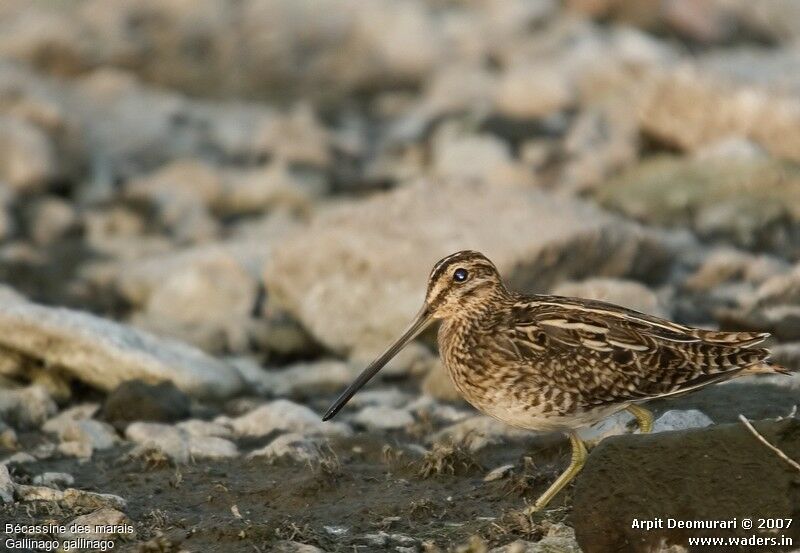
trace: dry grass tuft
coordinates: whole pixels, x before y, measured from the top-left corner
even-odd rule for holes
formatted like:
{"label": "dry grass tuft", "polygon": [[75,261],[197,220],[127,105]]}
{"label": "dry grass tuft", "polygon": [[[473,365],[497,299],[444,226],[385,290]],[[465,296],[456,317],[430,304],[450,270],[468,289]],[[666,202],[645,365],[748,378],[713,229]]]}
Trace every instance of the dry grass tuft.
{"label": "dry grass tuft", "polygon": [[467,473],[471,471],[484,470],[480,463],[478,463],[470,452],[460,445],[440,444],[435,444],[431,450],[425,455],[421,461],[421,465],[418,471],[418,476],[422,478],[427,478],[436,475],[440,475],[447,474],[451,475]]}

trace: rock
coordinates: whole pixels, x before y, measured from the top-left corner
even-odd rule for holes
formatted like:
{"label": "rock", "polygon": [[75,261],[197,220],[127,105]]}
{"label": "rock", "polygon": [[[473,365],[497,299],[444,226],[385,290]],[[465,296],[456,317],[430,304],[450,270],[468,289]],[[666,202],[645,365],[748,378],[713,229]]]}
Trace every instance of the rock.
{"label": "rock", "polygon": [[75,422],[91,419],[100,408],[100,405],[96,403],[83,403],[71,407],[60,412],[55,416],[47,420],[41,428],[46,432],[58,434],[63,432]]}
{"label": "rock", "polygon": [[747,249],[769,250],[790,258],[796,258],[800,248],[800,212],[795,207],[800,204],[800,171],[794,165],[773,160],[760,161],[702,160],[667,157],[656,157],[641,163],[596,189],[595,195],[602,204],[649,223],[673,226],[688,226],[703,238],[722,240]]}
{"label": "rock", "polygon": [[502,479],[512,472],[514,468],[514,464],[507,464],[495,468],[490,471],[484,476],[483,481],[486,482],[490,482]]}
{"label": "rock", "polygon": [[163,422],[164,423],[174,422],[190,417],[190,398],[171,382],[160,382],[156,384],[149,384],[140,380],[130,380],[122,383],[118,386],[107,396],[102,408],[100,415],[103,419],[111,423],[123,425],[128,422],[141,421]]}
{"label": "rock", "polygon": [[231,429],[223,425],[214,422],[196,419],[192,419],[177,423],[177,428],[182,429],[192,436],[199,437],[209,436],[229,439],[232,435]]}
{"label": "rock", "polygon": [[131,202],[146,206],[154,212],[155,221],[181,242],[202,242],[215,238],[219,232],[218,225],[209,212],[207,204],[214,200],[219,194],[222,186],[221,178],[213,168],[200,162],[188,160],[179,160],[143,177],[132,179],[126,184],[124,197]]}
{"label": "rock", "polygon": [[[60,538],[70,540],[80,539],[87,540],[103,540],[117,536],[124,536],[129,539],[135,537],[135,531],[130,519],[122,512],[112,508],[105,507],[84,515],[77,517],[67,524],[68,532],[58,534]],[[87,532],[78,531],[74,532],[68,529],[73,527],[91,529]],[[96,531],[99,528],[109,529],[105,531]]]}
{"label": "rock", "polygon": [[[291,170],[286,161],[280,160],[271,163],[263,169],[230,171],[225,174],[225,187],[214,205],[215,212],[223,216],[261,213],[271,210],[283,210],[301,213],[311,211],[313,200],[321,196],[327,190],[327,184],[323,177],[315,178],[303,178]],[[321,165],[327,164],[327,153],[309,156]]]}
{"label": "rock", "polygon": [[276,543],[273,549],[274,553],[325,553],[325,551],[315,546],[294,541],[288,541],[284,540]]}
{"label": "rock", "polygon": [[620,305],[644,313],[664,318],[669,318],[669,314],[664,306],[660,304],[658,297],[647,287],[637,282],[620,279],[595,278],[577,282],[564,282],[555,287],[551,292],[556,295],[567,296],[603,301]]}
{"label": "rock", "polygon": [[69,508],[95,509],[108,507],[121,510],[126,508],[126,501],[121,497],[111,494],[98,493],[69,488],[63,491],[43,486],[17,485],[16,494],[19,501],[53,501]]}
{"label": "rock", "polygon": [[705,256],[703,262],[697,270],[685,280],[684,286],[692,291],[710,293],[725,283],[733,281],[742,281],[755,286],[759,285],[768,279],[786,271],[787,267],[786,263],[781,260],[765,255],[755,255],[732,249],[725,248],[712,251],[709,255]]}
{"label": "rock", "polygon": [[410,405],[413,396],[395,387],[390,388],[366,389],[361,391],[347,403],[355,408],[370,406],[393,408],[399,408]]}
{"label": "rock", "polygon": [[[139,309],[132,321],[138,326],[189,341],[210,351],[241,351],[249,346],[253,313],[258,300],[260,271],[270,254],[269,242],[262,236],[210,243],[120,263],[113,268],[114,274],[112,285],[125,298]],[[281,235],[277,233],[270,240]]]}
{"label": "rock", "polygon": [[367,406],[358,412],[352,419],[353,422],[370,430],[397,430],[406,428],[414,423],[414,417],[407,410],[380,406]]}
{"label": "rock", "polygon": [[175,427],[163,424],[155,423],[134,422],[126,427],[125,434],[126,438],[142,446],[141,451],[152,449],[158,450],[177,463],[186,463],[190,460],[189,443],[189,434]]}
{"label": "rock", "polygon": [[58,447],[59,451],[65,454],[83,458],[90,458],[94,450],[107,449],[114,446],[119,440],[113,428],[105,423],[91,419],[76,421],[64,426],[58,434],[62,441]]}
{"label": "rock", "polygon": [[12,455],[2,459],[0,459],[0,465],[6,466],[13,464],[19,464],[32,463],[37,461],[37,458],[30,454],[25,452],[19,452]]}
{"label": "rock", "polygon": [[284,461],[288,461],[298,463],[308,463],[317,460],[320,456],[320,451],[318,446],[311,440],[301,434],[293,433],[287,433],[278,437],[262,448],[255,450],[248,454],[248,458],[265,457],[269,462]]}
{"label": "rock", "polygon": [[13,481],[5,464],[0,464],[0,502],[5,503],[12,503],[14,500],[15,483]]}
{"label": "rock", "polygon": [[4,420],[20,429],[38,428],[51,416],[57,412],[57,407],[43,387],[34,385],[23,388],[15,389],[6,389],[0,388],[0,416]]}
{"label": "rock", "polygon": [[34,204],[28,215],[29,220],[28,225],[30,234],[34,242],[38,245],[48,245],[63,237],[78,226],[78,218],[77,213],[71,204],[64,200],[50,197],[46,197]]}
{"label": "rock", "polygon": [[204,436],[193,435],[181,428],[157,423],[136,422],[129,425],[125,433],[127,438],[142,446],[139,451],[145,451],[150,448],[154,448],[162,452],[176,463],[186,463],[195,458],[207,458],[214,459],[229,458],[238,456],[238,451],[234,443],[222,438],[208,435]]}
{"label": "rock", "polygon": [[575,537],[575,533],[572,528],[561,523],[555,523],[548,527],[544,536],[538,542],[529,542],[521,540],[517,540],[507,545],[489,550],[489,553],[581,553],[582,551],[577,542]]}
{"label": "rock", "polygon": [[577,97],[574,84],[564,70],[547,63],[519,63],[511,67],[502,75],[494,97],[495,105],[498,112],[508,117],[522,120],[540,118],[570,107]]}
{"label": "rock", "polygon": [[[124,66],[134,68],[143,78],[166,88],[182,90],[194,96],[237,97],[276,101],[304,93],[316,99],[334,101],[363,90],[385,89],[391,86],[418,84],[447,54],[444,29],[435,24],[426,5],[415,3],[400,5],[384,0],[365,6],[357,2],[280,2],[248,2],[236,8],[220,1],[206,1],[187,10],[185,6],[150,2],[136,7],[98,2],[65,12],[46,5],[25,13],[27,17],[7,18],[7,31],[0,46],[0,53],[18,63],[62,75],[73,75],[98,67]],[[131,37],[125,22],[142,15],[148,20],[137,28],[138,37]],[[335,22],[325,15],[340,7],[344,12]],[[147,50],[161,53],[156,59],[142,50],[142,44],[148,44]],[[57,58],[41,56],[44,51],[60,53]],[[175,44],[191,45],[184,49],[169,48]]]}
{"label": "rock", "polygon": [[263,369],[252,368],[247,375],[241,374],[244,380],[255,385],[255,390],[277,397],[285,396],[295,399],[307,398],[336,392],[347,386],[360,372],[360,368],[344,362],[331,360],[298,363],[281,370],[264,371]]}
{"label": "rock", "polygon": [[432,172],[436,177],[455,182],[483,182],[496,186],[526,185],[532,181],[532,175],[512,159],[510,149],[506,143],[490,135],[464,135],[446,125],[433,137],[433,149]]}
{"label": "rock", "polygon": [[715,423],[709,417],[699,410],[692,409],[690,410],[670,410],[665,412],[654,421],[652,433],[669,431],[684,430],[694,428],[701,428],[709,426]]}
{"label": "rock", "polygon": [[800,159],[800,103],[795,98],[759,88],[730,85],[690,67],[680,67],[673,71],[657,75],[649,80],[639,111],[640,122],[643,132],[653,140],[687,151],[694,151],[729,137],[745,137],[754,141],[775,157],[796,161]]}
{"label": "rock", "polygon": [[[430,371],[432,366],[439,362],[438,356],[433,354],[428,347],[418,342],[412,342],[402,349],[396,356],[392,358],[380,372],[377,378],[394,379],[424,374]],[[350,352],[349,359],[352,366],[361,370],[374,360],[377,353],[373,350],[363,351],[356,349]]]}
{"label": "rock", "polygon": [[212,436],[197,436],[189,435],[189,453],[192,459],[220,459],[237,457],[239,454],[237,447],[233,442],[223,438]]}
{"label": "rock", "polygon": [[517,429],[484,415],[477,415],[448,426],[429,437],[428,442],[432,443],[447,442],[465,447],[471,452],[476,452],[488,446],[506,441],[523,439],[531,436],[532,432]]}
{"label": "rock", "polygon": [[170,381],[186,393],[200,397],[226,397],[240,390],[241,381],[234,369],[184,344],[154,336],[138,330],[82,312],[64,308],[53,308],[31,303],[13,302],[0,305],[0,345],[16,350],[45,363],[58,366],[66,373],[101,390],[110,391],[126,380],[141,379],[148,382]]}
{"label": "rock", "polygon": [[0,448],[14,450],[19,447],[19,443],[16,431],[7,425],[4,421],[0,420]]}
{"label": "rock", "polygon": [[795,265],[791,270],[768,279],[757,288],[755,293],[742,298],[740,306],[720,311],[719,316],[723,322],[755,330],[761,330],[773,333],[780,340],[795,340],[800,338],[800,273],[800,265]]}
{"label": "rock", "polygon": [[60,488],[73,485],[75,480],[72,474],[56,472],[46,472],[33,477],[33,484],[42,485],[48,487],[60,489]]}
{"label": "rock", "polygon": [[[465,247],[481,250],[493,260],[513,288],[526,290],[548,288],[561,279],[585,276],[646,276],[671,256],[659,240],[638,227],[623,222],[575,200],[556,198],[542,193],[510,187],[492,189],[491,193],[479,185],[422,182],[362,201],[347,203],[320,215],[307,230],[299,231],[276,248],[274,259],[266,268],[267,286],[271,294],[321,342],[334,350],[379,351],[396,338],[421,306],[429,270],[438,259]],[[486,213],[503,213],[502,217],[487,217]],[[558,256],[568,250],[570,256]]]}
{"label": "rock", "polygon": [[[765,447],[739,423],[705,428],[638,436],[620,436],[606,439],[593,450],[575,485],[572,520],[578,542],[585,553],[622,549],[642,552],[672,545],[686,546],[687,539],[698,535],[698,529],[670,529],[666,527],[649,530],[632,527],[631,520],[652,520],[669,517],[681,520],[726,520],[750,517],[753,511],[766,518],[785,518],[798,508],[797,499],[791,492],[796,473],[771,451]],[[765,438],[792,458],[800,458],[799,423],[792,418],[778,422],[766,421],[753,425]],[[724,530],[724,536],[750,537],[753,530],[737,528]],[[796,541],[800,536],[800,530],[791,527],[780,532]],[[654,482],[654,486],[643,486],[642,482]]]}
{"label": "rock", "polygon": [[348,436],[351,432],[348,425],[341,423],[322,422],[320,416],[307,407],[284,399],[280,399],[262,405],[239,417],[230,420],[230,424],[237,435],[258,437],[267,435],[275,431],[293,432],[304,435]]}
{"label": "rock", "polygon": [[19,118],[0,115],[0,180],[4,181],[17,190],[43,190],[51,179],[55,177],[57,172],[55,154],[52,146],[46,134],[35,126]]}
{"label": "rock", "polygon": [[637,122],[627,103],[620,101],[604,109],[589,109],[579,114],[564,140],[560,156],[567,157],[559,178],[559,187],[572,191],[579,192],[602,184],[609,176],[617,173],[637,161],[640,143]]}

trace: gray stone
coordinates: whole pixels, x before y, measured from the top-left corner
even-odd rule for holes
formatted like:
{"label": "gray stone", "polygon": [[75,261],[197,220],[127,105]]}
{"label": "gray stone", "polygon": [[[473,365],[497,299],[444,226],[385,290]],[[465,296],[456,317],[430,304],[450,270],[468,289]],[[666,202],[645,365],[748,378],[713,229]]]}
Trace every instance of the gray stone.
{"label": "gray stone", "polygon": [[96,403],[82,403],[66,409],[46,421],[42,427],[45,432],[59,434],[75,422],[91,419],[99,409],[100,405]]}
{"label": "gray stone", "polygon": [[187,418],[190,414],[191,403],[189,397],[175,386],[172,382],[160,382],[156,384],[149,384],[140,380],[130,380],[120,384],[107,396],[100,414],[104,420],[122,426],[129,422],[138,421],[146,421],[168,423]]}
{"label": "gray stone", "polygon": [[21,501],[53,501],[70,508],[90,508],[94,509],[108,507],[121,510],[126,508],[126,501],[122,498],[112,494],[98,493],[70,488],[62,491],[43,486],[16,485],[17,498]]}
{"label": "gray stone", "polygon": [[91,457],[94,450],[101,450],[113,447],[119,440],[113,428],[108,424],[92,419],[76,421],[66,425],[60,430],[59,435],[61,442],[58,447],[59,451],[65,454],[85,458]]}
{"label": "gray stone", "polygon": [[397,430],[409,427],[414,423],[414,418],[407,410],[382,406],[367,406],[360,410],[352,419],[354,423],[371,430]]}
{"label": "gray stone", "polygon": [[264,457],[270,462],[283,461],[289,461],[299,463],[308,463],[320,458],[320,450],[316,443],[303,435],[295,433],[287,433],[276,438],[267,445],[248,454],[248,458]]}
{"label": "gray stone", "polygon": [[0,460],[0,465],[5,466],[11,464],[23,464],[36,462],[38,459],[29,453],[25,452],[19,452],[14,454]]}
{"label": "gray stone", "polygon": [[694,151],[729,137],[748,137],[776,157],[797,161],[800,157],[800,104],[794,96],[750,86],[737,86],[719,79],[692,66],[684,65],[671,71],[659,72],[645,81],[645,90],[639,110],[640,123],[644,133],[657,141],[688,151]]}
{"label": "gray stone", "polygon": [[280,399],[262,405],[239,417],[228,420],[237,435],[244,436],[264,436],[276,431],[293,432],[304,435],[346,436],[352,432],[347,424],[332,422],[321,422],[321,416],[305,406],[284,399]]}
{"label": "gray stone", "polygon": [[199,437],[209,436],[229,439],[232,435],[231,429],[224,425],[214,422],[196,419],[192,419],[177,423],[177,428],[182,429],[192,436]]}
{"label": "gray stone", "polygon": [[5,503],[12,503],[14,499],[15,484],[13,481],[5,464],[0,464],[0,502]]}
{"label": "gray stone", "polygon": [[57,407],[43,387],[34,385],[23,388],[13,389],[0,389],[0,416],[9,423],[21,429],[38,428],[51,416],[57,412]]}
{"label": "gray stone", "polygon": [[54,488],[60,488],[73,485],[75,480],[71,474],[58,472],[45,472],[38,475],[33,478],[33,483],[37,485],[41,485]]}
{"label": "gray stone", "polygon": [[53,308],[31,303],[12,302],[0,304],[0,344],[47,363],[61,367],[66,373],[101,390],[110,391],[124,381],[139,378],[147,382],[170,381],[188,394],[200,397],[227,397],[237,392],[241,386],[241,380],[234,369],[187,345],[155,336],[87,313],[64,308]]}
{"label": "gray stone", "polygon": [[715,424],[709,417],[699,410],[692,409],[688,410],[670,410],[665,412],[654,421],[652,433],[669,431],[682,430],[694,428],[701,428]]}
{"label": "gray stone", "polygon": [[[563,279],[589,275],[604,276],[646,275],[670,256],[659,239],[635,225],[621,221],[581,202],[508,186],[488,188],[476,185],[421,182],[362,201],[346,203],[319,216],[307,230],[299,231],[276,248],[273,261],[266,267],[267,286],[278,302],[303,323],[317,339],[333,349],[377,352],[398,336],[422,304],[428,272],[439,258],[464,248],[480,249],[494,261],[512,287],[526,290],[548,288]],[[568,250],[570,255],[557,255]]]}
{"label": "gray stone", "polygon": [[254,367],[249,362],[245,365],[238,364],[237,368],[249,366],[242,374],[243,379],[254,385],[256,391],[274,396],[284,396],[294,398],[307,398],[335,392],[347,386],[360,371],[360,368],[344,362],[332,360],[316,361],[293,364],[283,369],[267,371]]}
{"label": "gray stone", "polygon": [[126,430],[126,437],[141,446],[139,451],[143,452],[150,448],[154,448],[162,452],[177,463],[186,463],[195,458],[204,458],[217,459],[234,457],[238,456],[238,451],[234,443],[223,438],[207,435],[193,435],[181,428],[157,423],[151,423],[138,422],[129,425]]}
{"label": "gray stone", "polygon": [[719,315],[724,320],[753,329],[763,330],[773,333],[780,341],[800,339],[800,264],[793,266],[789,271],[779,274],[764,281],[752,294],[741,298],[741,303],[739,307],[722,310]]}
{"label": "gray stone", "polygon": [[484,476],[483,481],[486,482],[490,482],[502,479],[504,478],[512,472],[514,468],[514,464],[506,464],[495,468],[491,470]]}

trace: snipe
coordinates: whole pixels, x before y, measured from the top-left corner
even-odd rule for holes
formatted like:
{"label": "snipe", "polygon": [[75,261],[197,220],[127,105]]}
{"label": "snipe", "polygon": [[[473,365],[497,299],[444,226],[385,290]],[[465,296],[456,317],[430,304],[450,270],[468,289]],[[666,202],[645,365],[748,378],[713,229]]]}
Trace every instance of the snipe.
{"label": "snipe", "polygon": [[597,422],[620,410],[627,410],[635,416],[643,433],[652,430],[652,413],[639,405],[651,399],[669,397],[743,375],[788,371],[767,361],[769,351],[758,346],[769,334],[748,332],[721,332],[692,328],[604,302],[547,295],[523,295],[507,290],[494,264],[479,252],[462,250],[437,262],[430,275],[424,305],[407,331],[357,377],[329,409],[322,420],[330,420],[384,365],[434,320],[441,319],[438,340],[443,362],[457,390],[471,404],[485,414],[522,429],[567,432],[572,446],[571,464],[538,499],[528,512],[542,509],[582,468],[588,452],[574,430]]}

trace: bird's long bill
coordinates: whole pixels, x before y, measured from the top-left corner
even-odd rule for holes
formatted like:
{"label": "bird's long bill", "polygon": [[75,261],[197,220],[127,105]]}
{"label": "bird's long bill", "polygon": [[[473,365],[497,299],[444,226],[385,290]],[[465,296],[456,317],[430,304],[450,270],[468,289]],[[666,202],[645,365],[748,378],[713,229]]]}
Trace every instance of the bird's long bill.
{"label": "bird's long bill", "polygon": [[364,370],[348,388],[338,397],[325,414],[322,420],[326,421],[334,417],[354,395],[360,389],[370,380],[401,350],[424,330],[430,323],[432,318],[427,310],[427,306],[424,306],[412,323],[399,339],[390,346]]}

